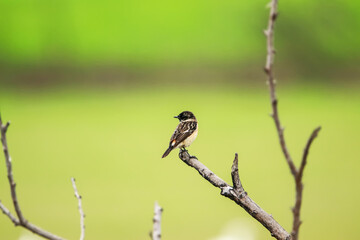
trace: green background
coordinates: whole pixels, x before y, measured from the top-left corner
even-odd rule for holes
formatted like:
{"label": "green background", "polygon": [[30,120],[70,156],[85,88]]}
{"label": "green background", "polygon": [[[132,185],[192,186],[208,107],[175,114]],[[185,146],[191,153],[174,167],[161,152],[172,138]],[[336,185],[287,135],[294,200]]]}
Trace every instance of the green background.
{"label": "green background", "polygon": [[[178,159],[176,150],[161,160],[177,121],[172,117],[184,110],[194,111],[199,123],[199,136],[188,150],[225,181],[231,183],[230,169],[236,151],[239,155],[239,172],[245,189],[253,200],[269,213],[287,230],[291,231],[295,187],[292,177],[280,149],[274,124],[269,115],[271,109],[263,66],[265,61],[265,38],[262,32],[267,24],[267,1],[102,1],[0,1],[0,107],[3,121],[12,121],[7,136],[20,205],[26,218],[45,229],[68,239],[79,239],[79,214],[70,179],[75,176],[86,216],[86,239],[149,239],[148,234],[152,227],[153,206],[156,199],[164,209],[162,225],[163,239],[199,239],[220,240],[230,226],[242,240],[271,239],[270,234],[237,205],[220,195],[219,191]],[[357,190],[359,182],[360,86],[358,81],[360,52],[360,18],[358,1],[306,1],[280,2],[275,41],[277,50],[275,72],[278,84],[279,111],[289,149],[295,162],[299,164],[305,144],[312,130],[320,124],[322,129],[311,149],[304,177],[301,239],[357,239],[360,194]],[[0,239],[37,239],[20,228],[15,228],[6,216],[0,214]],[[0,200],[13,212],[3,155],[0,159]]]}
{"label": "green background", "polygon": [[[176,150],[164,159],[160,158],[167,146],[169,137],[178,122],[171,117],[182,110],[191,108],[197,115],[200,127],[198,138],[188,150],[227,182],[231,183],[230,170],[235,151],[239,153],[239,162],[240,175],[246,190],[257,203],[276,218],[286,229],[290,229],[292,218],[290,209],[294,200],[294,183],[281,152],[272,120],[267,114],[270,110],[266,89],[229,89],[213,90],[195,89],[185,93],[181,96],[189,101],[171,101],[178,90],[160,88],[151,92],[144,89],[84,92],[69,90],[48,94],[26,94],[2,93],[3,118],[11,121],[8,138],[20,202],[26,217],[36,224],[70,239],[77,239],[79,230],[79,219],[76,200],[73,195],[70,177],[76,177],[79,190],[83,196],[83,204],[86,215],[87,239],[146,239],[152,224],[153,201],[158,200],[165,210],[163,214],[163,239],[208,239],[218,234],[226,223],[235,218],[243,218],[252,223],[252,219],[244,210],[219,194],[219,190],[212,186],[178,159]],[[298,163],[307,139],[312,129],[320,124],[323,128],[312,147],[304,178],[305,185],[302,214],[303,223],[300,234],[303,239],[325,238],[330,239],[356,239],[358,222],[357,217],[360,212],[357,206],[360,196],[355,190],[359,180],[359,140],[360,102],[357,91],[347,89],[295,88],[289,89],[279,88],[280,112],[286,130],[285,134],[294,160]],[[4,239],[16,239],[24,230],[14,228],[6,217],[2,215],[0,236]],[[0,167],[2,174],[0,198],[9,208],[11,204],[4,163]],[[259,224],[255,224],[255,233],[259,239],[269,239],[271,235]]]}

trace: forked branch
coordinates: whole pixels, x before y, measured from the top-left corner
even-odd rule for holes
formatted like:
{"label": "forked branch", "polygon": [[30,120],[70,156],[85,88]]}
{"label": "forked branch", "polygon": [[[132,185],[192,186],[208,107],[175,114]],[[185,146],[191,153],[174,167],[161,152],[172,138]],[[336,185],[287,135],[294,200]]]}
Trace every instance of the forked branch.
{"label": "forked branch", "polygon": [[217,176],[204,165],[186,151],[180,151],[179,156],[181,160],[198,171],[200,175],[216,187],[220,188],[222,195],[231,199],[243,208],[253,217],[269,230],[272,236],[278,239],[287,239],[298,240],[298,236],[299,228],[301,223],[300,218],[300,211],[302,199],[302,192],[303,188],[302,179],[304,169],[306,165],[309,150],[312,143],[320,130],[320,127],[316,128],[311,135],[306,144],[299,169],[295,166],[287,147],[284,135],[284,129],[281,124],[278,111],[278,100],[276,94],[276,83],[274,78],[273,67],[275,51],[274,44],[274,29],[277,16],[278,0],[271,0],[270,5],[270,11],[267,29],[264,31],[267,41],[267,51],[265,68],[264,69],[268,77],[268,81],[272,111],[271,115],[274,120],[281,148],[287,163],[296,183],[296,196],[295,205],[293,209],[293,227],[291,235],[283,229],[281,225],[274,220],[272,216],[267,213],[256,204],[247,194],[244,190],[238,174],[238,157],[236,153],[231,172],[233,185],[231,186]]}
{"label": "forked branch", "polygon": [[38,235],[48,239],[57,240],[64,239],[56,235],[42,229],[32,224],[26,220],[22,213],[18,200],[16,192],[16,184],[14,180],[12,169],[12,165],[11,158],[9,153],[7,141],[6,137],[6,133],[10,124],[9,122],[3,124],[2,120],[0,115],[1,143],[2,141],[3,150],[5,157],[5,161],[6,163],[8,180],[10,185],[11,196],[16,214],[17,218],[11,214],[9,210],[2,204],[0,204],[0,207],[3,213],[13,222],[15,226],[21,226],[25,228]]}
{"label": "forked branch", "polygon": [[[15,226],[20,226],[38,235],[47,239],[56,240],[62,240],[63,238],[47,231],[27,221],[22,213],[17,196],[16,191],[16,184],[13,176],[12,167],[12,163],[9,151],[7,142],[6,133],[10,124],[9,122],[3,124],[2,120],[0,115],[0,122],[1,140],[3,148],[7,170],[7,174],[10,187],[11,196],[16,215],[11,214],[10,210],[3,205],[0,200],[0,208],[3,213],[13,222]],[[76,187],[74,180],[73,182],[74,190],[77,197],[79,201],[79,209],[81,216],[81,222],[82,230],[80,240],[84,240],[84,228],[83,219],[84,215],[82,211],[81,202],[81,198],[78,193]]]}
{"label": "forked branch", "polygon": [[293,226],[291,235],[293,240],[298,240],[299,230],[301,223],[300,216],[300,212],[302,200],[303,183],[302,182],[303,173],[305,166],[307,162],[307,158],[310,147],[313,141],[316,137],[321,128],[321,127],[316,128],[312,133],[306,144],[303,155],[301,163],[299,168],[296,167],[292,159],[287,147],[284,135],[284,129],[281,124],[279,116],[278,106],[278,102],[276,94],[276,81],[275,81],[273,68],[275,51],[274,44],[274,28],[276,19],[278,15],[277,11],[278,7],[278,0],[272,0],[270,3],[270,11],[267,29],[264,31],[267,41],[267,54],[265,67],[265,71],[268,77],[268,81],[270,96],[272,111],[271,115],[274,121],[276,128],[281,148],[284,155],[285,159],[294,178],[295,182],[296,190],[295,205],[293,208]]}
{"label": "forked branch", "polygon": [[244,190],[241,183],[238,172],[238,157],[236,153],[235,158],[233,163],[231,174],[233,182],[233,187],[220,178],[209,169],[203,164],[194,156],[190,156],[187,151],[180,151],[179,158],[189,166],[197,170],[199,174],[214,186],[222,190],[220,194],[230,199],[240,206],[254,218],[262,224],[266,228],[267,228],[271,235],[277,239],[285,240],[289,240],[291,237],[289,233],[269,214],[266,212],[257,204],[250,198]]}

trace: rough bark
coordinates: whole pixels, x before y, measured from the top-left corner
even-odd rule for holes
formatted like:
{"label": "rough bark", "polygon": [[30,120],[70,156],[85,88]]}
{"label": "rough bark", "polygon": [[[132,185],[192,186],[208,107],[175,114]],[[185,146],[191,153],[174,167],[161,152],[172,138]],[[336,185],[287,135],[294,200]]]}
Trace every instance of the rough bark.
{"label": "rough bark", "polygon": [[265,211],[249,197],[243,188],[238,173],[238,159],[236,153],[231,172],[234,186],[232,186],[227,183],[215,174],[203,164],[194,156],[190,156],[187,151],[180,151],[179,158],[189,166],[197,170],[201,176],[214,186],[221,189],[221,195],[222,195],[230,199],[240,206],[267,229],[268,229],[272,236],[280,240],[287,240],[291,239],[291,235],[269,214]]}

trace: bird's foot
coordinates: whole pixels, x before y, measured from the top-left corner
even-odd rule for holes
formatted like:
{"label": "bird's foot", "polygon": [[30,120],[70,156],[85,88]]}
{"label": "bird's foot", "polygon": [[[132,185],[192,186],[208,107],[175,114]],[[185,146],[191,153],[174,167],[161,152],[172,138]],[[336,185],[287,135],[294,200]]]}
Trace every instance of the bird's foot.
{"label": "bird's foot", "polygon": [[188,151],[188,150],[183,147],[181,149],[180,147],[179,157],[184,160],[185,159],[187,160],[193,158],[197,159],[197,157],[195,156],[191,156]]}
{"label": "bird's foot", "polygon": [[193,158],[197,159],[197,157],[195,156],[193,156],[189,154],[190,159],[191,158]]}

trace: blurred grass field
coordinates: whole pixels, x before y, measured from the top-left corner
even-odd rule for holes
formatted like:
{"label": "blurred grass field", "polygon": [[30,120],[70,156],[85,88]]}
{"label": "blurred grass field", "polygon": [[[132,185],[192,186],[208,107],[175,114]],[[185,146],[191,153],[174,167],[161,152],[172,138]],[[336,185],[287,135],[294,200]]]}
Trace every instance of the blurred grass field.
{"label": "blurred grass field", "polygon": [[[219,194],[219,190],[212,186],[178,159],[176,150],[166,158],[160,158],[178,121],[173,116],[184,110],[192,110],[196,115],[200,125],[199,136],[189,149],[191,153],[227,182],[231,183],[230,170],[235,151],[239,153],[239,166],[240,176],[246,190],[251,197],[289,231],[292,223],[291,209],[294,199],[294,183],[281,152],[272,120],[268,115],[270,109],[267,88],[258,88],[223,87],[219,89],[201,88],[179,92],[176,88],[148,88],[79,91],[70,89],[27,92],[0,91],[1,114],[4,121],[12,121],[8,133],[8,141],[20,204],[26,217],[33,223],[69,239],[77,239],[79,235],[79,216],[70,178],[75,176],[79,190],[83,198],[83,205],[86,216],[86,239],[125,239],[129,240],[150,239],[148,234],[152,226],[153,203],[156,199],[164,209],[162,226],[164,239],[210,239],[218,235],[226,224],[234,219],[239,218],[254,226],[255,239],[271,239],[270,234],[241,208]],[[318,124],[323,127],[311,150],[304,178],[305,184],[300,239],[357,239],[360,194],[356,189],[360,181],[359,170],[360,103],[359,88],[334,88],[294,86],[278,90],[280,114],[289,148],[294,159],[298,163],[305,143],[311,132]],[[0,215],[0,239],[17,239],[26,231],[15,227],[4,215]],[[3,154],[0,159],[0,200],[12,210]]]}
{"label": "blurred grass field", "polygon": [[[5,0],[0,2],[0,109],[4,121],[11,121],[8,138],[20,203],[24,214],[31,222],[68,239],[79,239],[79,214],[70,179],[76,177],[86,216],[86,239],[147,239],[152,226],[153,204],[156,199],[165,210],[162,223],[164,240],[195,239],[217,240],[232,225],[241,234],[251,236],[240,240],[271,239],[270,234],[241,208],[219,194],[217,190],[178,159],[176,150],[165,159],[160,158],[178,121],[172,117],[184,110],[192,110],[200,122],[199,137],[188,150],[219,176],[230,183],[230,169],[235,152],[239,153],[239,168],[244,187],[251,197],[290,232],[292,219],[291,209],[294,201],[294,183],[280,149],[273,121],[268,115],[270,106],[267,88],[259,79],[264,77],[261,70],[265,59],[266,47],[263,33],[268,17],[267,0],[222,2],[205,0],[175,2],[162,0],[116,1],[13,1]],[[305,183],[300,239],[357,239],[360,194],[358,190],[360,163],[360,100],[359,89],[360,31],[359,1],[354,0],[280,1],[275,37],[276,59],[275,70],[281,81],[278,93],[281,120],[286,129],[285,134],[293,159],[299,164],[303,148],[312,130],[320,124],[323,128],[312,146],[304,179]],[[31,240],[31,233],[13,226],[5,216],[0,215],[0,240]],[[12,210],[4,160],[0,153],[0,200]]]}

